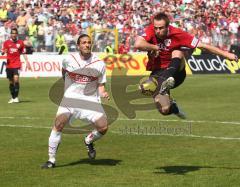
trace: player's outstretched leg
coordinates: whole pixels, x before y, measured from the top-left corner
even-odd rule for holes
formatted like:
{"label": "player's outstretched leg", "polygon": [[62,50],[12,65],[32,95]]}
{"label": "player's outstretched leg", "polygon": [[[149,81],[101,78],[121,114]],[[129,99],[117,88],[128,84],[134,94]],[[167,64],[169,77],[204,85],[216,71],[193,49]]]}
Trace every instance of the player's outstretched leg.
{"label": "player's outstretched leg", "polygon": [[167,115],[174,114],[180,118],[182,119],[186,119],[186,116],[184,112],[179,108],[176,102],[177,101],[172,100],[168,94],[163,95],[159,94],[154,97],[154,99],[155,103],[158,110],[162,115]]}
{"label": "player's outstretched leg", "polygon": [[91,159],[95,159],[96,155],[96,150],[95,150],[93,142],[94,142],[99,139],[106,133],[108,129],[107,120],[106,116],[105,115],[95,121],[94,126],[95,124],[96,129],[95,129],[85,137],[84,142],[86,146],[88,153],[88,157]]}
{"label": "player's outstretched leg", "polygon": [[168,78],[162,82],[159,93],[162,95],[168,94],[169,92],[169,90],[173,88],[175,84],[175,81],[173,77],[170,77]]}

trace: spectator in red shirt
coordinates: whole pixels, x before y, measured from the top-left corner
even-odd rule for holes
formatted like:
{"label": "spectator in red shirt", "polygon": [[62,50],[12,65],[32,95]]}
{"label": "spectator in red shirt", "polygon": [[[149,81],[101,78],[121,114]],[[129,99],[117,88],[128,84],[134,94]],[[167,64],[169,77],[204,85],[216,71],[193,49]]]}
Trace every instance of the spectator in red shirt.
{"label": "spectator in red shirt", "polygon": [[69,31],[71,35],[76,36],[78,33],[78,29],[76,24],[71,20],[70,21],[66,26],[66,27]]}
{"label": "spectator in red shirt", "polygon": [[119,46],[118,53],[121,54],[127,54],[128,52],[126,48],[125,47],[125,43],[120,43]]}
{"label": "spectator in red shirt", "polygon": [[181,118],[186,118],[185,114],[181,111],[179,109],[176,103],[170,97],[170,89],[174,88],[182,84],[185,78],[186,74],[185,69],[185,65],[182,60],[184,56],[183,50],[190,49],[194,49],[197,47],[205,49],[212,53],[223,56],[231,60],[237,60],[237,56],[235,54],[224,51],[218,48],[201,42],[195,37],[186,32],[183,31],[170,25],[170,21],[168,17],[165,13],[159,13],[154,16],[153,23],[146,28],[145,32],[142,36],[138,36],[135,42],[135,47],[142,51],[148,51],[148,56],[149,60],[147,66],[147,70],[151,71],[150,77],[155,77],[158,81],[158,88],[153,96],[157,107],[160,113],[164,115],[175,114]]}
{"label": "spectator in red shirt", "polygon": [[25,53],[25,49],[23,41],[18,39],[18,31],[16,28],[12,28],[14,29],[11,29],[11,35],[10,39],[6,40],[3,44],[2,55],[6,53],[7,55],[7,60],[6,71],[7,77],[9,80],[9,87],[12,98],[10,99],[8,103],[18,103],[19,101],[18,97],[20,85],[19,87],[19,73],[21,66],[20,55],[24,53]]}

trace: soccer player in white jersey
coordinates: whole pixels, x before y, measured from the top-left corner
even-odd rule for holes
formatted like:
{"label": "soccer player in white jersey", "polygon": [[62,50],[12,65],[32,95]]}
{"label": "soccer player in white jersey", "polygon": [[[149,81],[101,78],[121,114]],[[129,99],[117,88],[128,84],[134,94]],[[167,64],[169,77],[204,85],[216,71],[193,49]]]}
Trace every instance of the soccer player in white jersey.
{"label": "soccer player in white jersey", "polygon": [[105,63],[92,53],[91,52],[92,42],[89,36],[85,34],[79,36],[77,42],[79,51],[79,54],[65,56],[63,62],[63,68],[65,83],[65,87],[64,96],[58,109],[54,125],[51,132],[49,139],[49,147],[48,151],[49,157],[48,161],[42,165],[42,168],[51,168],[55,167],[56,159],[56,153],[59,145],[61,141],[61,136],[64,126],[68,123],[73,119],[79,119],[88,121],[94,125],[95,129],[85,137],[84,142],[86,146],[88,151],[88,155],[90,159],[94,159],[96,155],[96,152],[93,145],[93,142],[99,139],[106,133],[108,129],[107,118],[101,103],[100,97],[104,98],[109,99],[109,95],[105,90],[106,74],[105,69]]}

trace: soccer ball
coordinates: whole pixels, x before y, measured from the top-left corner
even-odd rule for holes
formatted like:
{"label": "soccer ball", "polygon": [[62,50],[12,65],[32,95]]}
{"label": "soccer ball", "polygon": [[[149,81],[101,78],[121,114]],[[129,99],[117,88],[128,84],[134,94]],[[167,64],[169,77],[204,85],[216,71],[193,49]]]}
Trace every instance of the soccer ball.
{"label": "soccer ball", "polygon": [[139,87],[139,88],[142,94],[148,96],[152,96],[155,92],[158,86],[158,82],[156,78],[152,77],[144,77],[140,80]]}

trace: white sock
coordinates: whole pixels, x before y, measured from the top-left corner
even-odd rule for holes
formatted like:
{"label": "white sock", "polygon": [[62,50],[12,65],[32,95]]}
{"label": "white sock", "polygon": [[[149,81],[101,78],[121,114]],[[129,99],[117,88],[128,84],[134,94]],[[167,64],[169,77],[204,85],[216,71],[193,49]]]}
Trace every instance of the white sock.
{"label": "white sock", "polygon": [[90,133],[89,133],[85,139],[85,141],[88,145],[89,144],[99,139],[104,135],[102,134],[95,129],[96,130],[94,130]]}
{"label": "white sock", "polygon": [[52,130],[49,138],[49,150],[48,148],[49,160],[50,162],[55,163],[56,159],[56,153],[59,145],[61,141],[61,132],[59,132]]}

